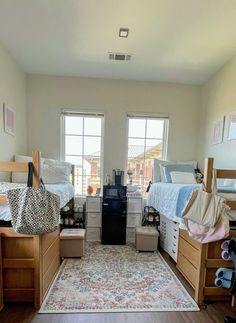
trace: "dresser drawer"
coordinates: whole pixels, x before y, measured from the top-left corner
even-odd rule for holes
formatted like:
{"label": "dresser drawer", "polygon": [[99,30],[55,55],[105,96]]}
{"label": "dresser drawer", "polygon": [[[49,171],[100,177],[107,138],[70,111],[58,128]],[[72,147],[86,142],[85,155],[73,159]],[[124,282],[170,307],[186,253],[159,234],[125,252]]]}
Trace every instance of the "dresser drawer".
{"label": "dresser drawer", "polygon": [[96,196],[89,196],[87,197],[86,198],[86,212],[100,212],[101,210],[101,198]]}
{"label": "dresser drawer", "polygon": [[101,239],[101,229],[96,227],[86,227],[86,240],[89,241],[100,241]]}
{"label": "dresser drawer", "polygon": [[194,289],[196,287],[197,277],[197,270],[185,257],[182,253],[179,252],[178,254],[177,265],[177,269],[181,270],[180,271],[185,277]]}
{"label": "dresser drawer", "polygon": [[88,212],[87,215],[87,226],[96,226],[100,227],[101,225],[101,213],[97,212]]}
{"label": "dresser drawer", "polygon": [[168,252],[172,259],[176,262],[177,262],[178,251],[177,248],[173,248],[171,245],[168,249]]}
{"label": "dresser drawer", "polygon": [[138,198],[132,197],[131,199],[131,197],[127,199],[127,212],[130,213],[142,213],[142,198],[136,197]]}
{"label": "dresser drawer", "polygon": [[135,228],[131,228],[127,227],[126,230],[126,242],[130,242],[134,243],[135,241]]}
{"label": "dresser drawer", "polygon": [[139,213],[128,213],[127,216],[127,226],[129,227],[133,227],[140,226],[141,224],[141,214]]}
{"label": "dresser drawer", "polygon": [[180,236],[179,243],[179,248],[178,246],[179,253],[180,253],[185,256],[192,265],[197,268],[198,266],[200,254],[199,250],[194,247],[181,237]]}

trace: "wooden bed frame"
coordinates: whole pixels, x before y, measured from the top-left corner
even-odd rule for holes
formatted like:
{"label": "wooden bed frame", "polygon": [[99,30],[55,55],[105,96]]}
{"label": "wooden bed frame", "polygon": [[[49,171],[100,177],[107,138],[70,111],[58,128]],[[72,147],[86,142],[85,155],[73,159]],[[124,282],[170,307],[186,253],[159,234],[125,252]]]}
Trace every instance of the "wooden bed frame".
{"label": "wooden bed frame", "polygon": [[[3,282],[3,297],[4,301],[17,302],[34,302],[34,308],[39,309],[50,285],[60,265],[60,257],[59,250],[60,248],[59,229],[49,234],[37,235],[25,235],[17,233],[10,227],[0,227],[2,239],[2,260]],[[0,172],[28,172],[28,164],[16,162],[0,162]],[[32,152],[33,166],[33,187],[40,187],[40,154],[37,150]],[[0,204],[6,204],[6,198],[2,196],[0,199]]]}
{"label": "wooden bed frame", "polygon": [[[186,231],[180,229],[179,236],[179,240],[177,264],[178,269],[194,289],[195,293],[195,300],[199,305],[203,305],[205,301],[225,300],[230,299],[231,295],[228,289],[216,287],[214,284],[216,269],[220,267],[232,268],[234,264],[230,261],[226,261],[221,258],[221,244],[223,240],[205,244],[199,243],[191,238]],[[204,179],[205,188],[207,192],[211,192],[212,182],[213,158],[208,158],[205,160]],[[216,178],[225,178],[236,179],[236,170],[216,169]],[[226,201],[232,210],[236,210],[236,200],[234,201]],[[236,230],[230,230],[230,236],[226,239],[230,239],[232,236],[236,236]],[[234,305],[235,301],[233,296],[232,301],[232,305]]]}

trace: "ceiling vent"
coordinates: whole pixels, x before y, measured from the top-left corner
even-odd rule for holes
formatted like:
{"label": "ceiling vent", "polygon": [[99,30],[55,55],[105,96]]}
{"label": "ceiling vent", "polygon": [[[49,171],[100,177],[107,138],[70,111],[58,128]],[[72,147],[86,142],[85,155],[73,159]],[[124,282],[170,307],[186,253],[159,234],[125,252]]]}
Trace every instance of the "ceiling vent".
{"label": "ceiling vent", "polygon": [[131,54],[127,54],[117,53],[109,52],[108,55],[109,60],[124,61],[130,61],[132,56]]}

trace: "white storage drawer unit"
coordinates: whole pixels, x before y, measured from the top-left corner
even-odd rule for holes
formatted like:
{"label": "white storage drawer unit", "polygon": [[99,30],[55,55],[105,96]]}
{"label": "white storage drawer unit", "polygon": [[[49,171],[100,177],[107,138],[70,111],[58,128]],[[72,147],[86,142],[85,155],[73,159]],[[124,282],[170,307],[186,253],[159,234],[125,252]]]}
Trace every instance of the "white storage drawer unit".
{"label": "white storage drawer unit", "polygon": [[102,202],[101,197],[97,196],[87,196],[86,199],[86,240],[89,241],[100,241],[101,239],[101,219],[102,215],[101,202]]}
{"label": "white storage drawer unit", "polygon": [[86,240],[89,241],[100,241],[101,239],[101,228],[95,227],[87,227],[86,230]]}
{"label": "white storage drawer unit", "polygon": [[101,227],[101,213],[99,212],[88,212],[87,215],[87,226],[94,226]]}
{"label": "white storage drawer unit", "polygon": [[177,262],[178,247],[179,233],[179,223],[173,221],[168,219],[162,215],[160,217],[160,245],[163,250],[164,250]]}
{"label": "white storage drawer unit", "polygon": [[134,243],[135,241],[135,228],[133,228],[127,227],[126,230],[126,242]]}
{"label": "white storage drawer unit", "polygon": [[127,218],[126,237],[126,241],[134,243],[135,241],[135,227],[141,225],[142,217],[142,198],[141,196],[139,197],[128,197],[127,200]]}

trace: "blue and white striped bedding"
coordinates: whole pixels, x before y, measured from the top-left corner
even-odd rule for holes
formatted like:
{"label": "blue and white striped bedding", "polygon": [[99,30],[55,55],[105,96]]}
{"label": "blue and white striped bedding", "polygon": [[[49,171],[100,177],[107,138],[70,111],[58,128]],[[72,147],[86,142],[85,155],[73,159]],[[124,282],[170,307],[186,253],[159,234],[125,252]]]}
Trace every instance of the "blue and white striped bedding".
{"label": "blue and white striped bedding", "polygon": [[149,206],[153,206],[156,209],[162,214],[168,218],[174,221],[181,223],[181,214],[184,207],[193,189],[199,188],[201,184],[183,184],[163,183],[159,182],[157,183],[153,183],[150,189],[147,202]]}

